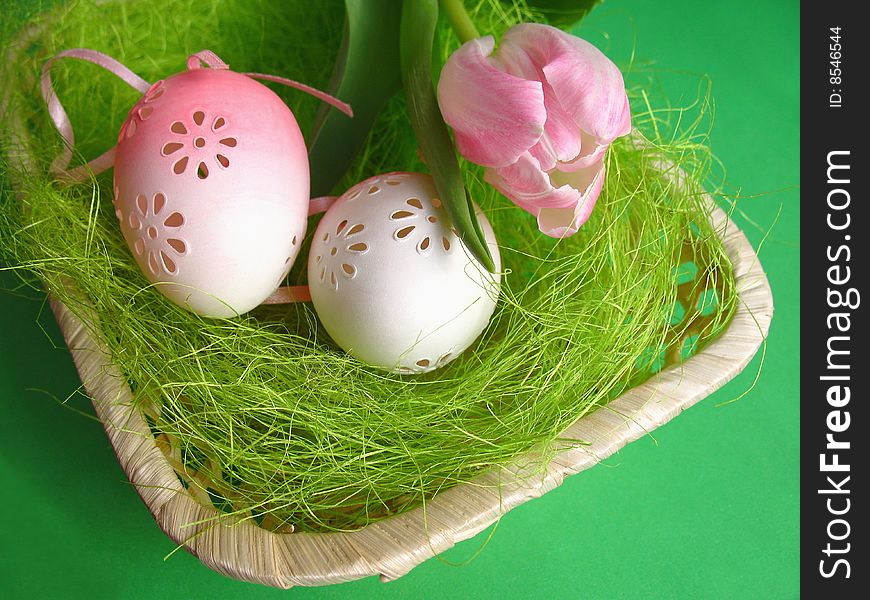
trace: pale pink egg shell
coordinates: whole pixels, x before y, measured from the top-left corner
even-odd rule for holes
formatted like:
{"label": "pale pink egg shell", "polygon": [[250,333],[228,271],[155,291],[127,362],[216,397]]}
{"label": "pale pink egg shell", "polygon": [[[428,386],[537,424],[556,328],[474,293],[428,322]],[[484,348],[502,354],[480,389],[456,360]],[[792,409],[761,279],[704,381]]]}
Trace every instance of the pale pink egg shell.
{"label": "pale pink egg shell", "polygon": [[245,76],[228,70],[198,69],[177,74],[153,85],[132,110],[121,129],[115,157],[115,207],[125,239],[145,276],[169,299],[203,316],[228,317],[243,313],[260,304],[280,284],[297,255],[306,231],[309,199],[309,169],[305,143],[292,112],[269,88]]}

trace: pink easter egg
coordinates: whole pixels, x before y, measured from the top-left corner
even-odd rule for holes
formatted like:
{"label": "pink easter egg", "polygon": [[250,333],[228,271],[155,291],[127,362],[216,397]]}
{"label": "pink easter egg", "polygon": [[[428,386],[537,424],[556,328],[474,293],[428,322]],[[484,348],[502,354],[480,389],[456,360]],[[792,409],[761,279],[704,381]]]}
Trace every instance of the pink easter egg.
{"label": "pink easter egg", "polygon": [[248,311],[260,304],[283,280],[296,257],[306,230],[309,199],[309,166],[305,144],[294,115],[275,93],[247,76],[225,69],[195,68],[156,82],[132,109],[121,129],[115,156],[114,203],[124,237],[144,274],[168,299],[205,317],[231,317]]}

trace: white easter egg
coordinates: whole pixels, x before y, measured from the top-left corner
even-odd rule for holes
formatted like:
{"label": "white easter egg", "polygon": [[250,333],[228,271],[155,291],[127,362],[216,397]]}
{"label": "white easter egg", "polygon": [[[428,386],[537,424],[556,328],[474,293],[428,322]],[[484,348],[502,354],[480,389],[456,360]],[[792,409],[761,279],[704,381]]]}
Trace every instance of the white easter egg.
{"label": "white easter egg", "polygon": [[[353,356],[370,365],[403,374],[430,372],[456,358],[484,331],[494,310],[500,287],[500,274],[491,274],[473,258],[450,227],[431,176],[417,173],[392,173],[372,177],[348,190],[330,208],[319,223],[313,238],[308,263],[310,293],[319,318],[334,341]],[[496,267],[500,271],[500,257],[493,229],[479,208],[477,214]]]}

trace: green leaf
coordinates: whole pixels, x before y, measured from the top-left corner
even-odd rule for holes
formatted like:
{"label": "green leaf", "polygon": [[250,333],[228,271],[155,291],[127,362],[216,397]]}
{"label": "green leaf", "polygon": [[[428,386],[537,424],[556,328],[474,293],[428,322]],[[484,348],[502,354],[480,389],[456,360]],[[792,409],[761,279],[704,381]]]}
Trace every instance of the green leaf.
{"label": "green leaf", "polygon": [[[528,0],[527,5],[531,8],[543,14],[550,24],[559,27],[570,27],[586,16],[601,0]],[[504,2],[513,4],[513,0],[503,0]]]}
{"label": "green leaf", "polygon": [[401,10],[401,0],[345,0],[346,12],[345,29],[328,92],[353,106],[354,117],[350,118],[333,107],[323,104],[316,118],[312,133],[309,154],[311,174],[311,197],[329,194],[345,173],[362,148],[378,114],[387,101],[402,87],[399,59],[399,29]]}
{"label": "green leaf", "polygon": [[491,273],[496,269],[463,182],[454,147],[438,106],[431,75],[432,49],[438,14],[438,0],[404,0],[401,17],[400,52],[402,78],[406,94],[409,116],[424,158],[431,171],[439,195],[453,226],[463,243],[477,260]]}

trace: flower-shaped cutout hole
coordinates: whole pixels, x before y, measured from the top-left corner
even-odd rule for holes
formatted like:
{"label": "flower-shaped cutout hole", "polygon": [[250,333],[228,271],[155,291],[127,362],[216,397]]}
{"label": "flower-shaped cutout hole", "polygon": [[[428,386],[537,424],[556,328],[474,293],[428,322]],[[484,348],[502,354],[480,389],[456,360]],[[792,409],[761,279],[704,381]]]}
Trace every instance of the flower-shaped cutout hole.
{"label": "flower-shaped cutout hole", "polygon": [[435,360],[426,357],[416,360],[411,367],[403,366],[398,368],[397,372],[404,374],[419,373],[441,368],[449,362],[453,356],[453,349],[443,354]]}
{"label": "flower-shaped cutout hole", "polygon": [[184,145],[178,142],[169,142],[164,145],[161,152],[164,156],[168,156],[182,149]]}
{"label": "flower-shaped cutout hole", "polygon": [[131,110],[119,133],[118,141],[131,138],[136,132],[139,126],[138,123],[143,122],[148,119],[153,115],[155,108],[152,104],[164,94],[165,90],[164,85],[164,81],[160,80],[151,85],[143,96]]}
{"label": "flower-shaped cutout hole", "polygon": [[417,197],[410,197],[405,199],[405,206],[390,213],[390,220],[398,222],[392,237],[397,241],[405,241],[412,238],[416,238],[415,244],[417,252],[423,255],[428,255],[433,248],[437,248],[439,243],[444,252],[450,252],[453,245],[452,238],[455,232],[446,230],[440,212],[442,205],[439,199],[435,198],[424,200]]}
{"label": "flower-shaped cutout hole", "polygon": [[120,191],[116,184],[114,187],[114,195],[112,200],[115,214],[117,219],[120,221],[123,219],[123,214],[119,205],[120,195]]}
{"label": "flower-shaped cutout hole", "polygon": [[398,240],[403,240],[409,237],[413,232],[417,228],[412,225],[398,229],[394,234],[394,237]]}
{"label": "flower-shaped cutout hole", "polygon": [[165,252],[161,250],[160,253],[161,262],[166,272],[173,275],[177,273],[177,265]]}
{"label": "flower-shaped cutout hole", "polygon": [[359,197],[362,191],[362,184],[358,184],[353,187],[345,193],[349,202]]}
{"label": "flower-shaped cutout hole", "polygon": [[349,221],[343,220],[335,226],[335,238],[333,239],[329,232],[324,232],[315,243],[323,243],[325,247],[322,252],[315,255],[314,263],[320,267],[318,272],[319,280],[336,291],[340,284],[340,278],[351,280],[357,276],[359,270],[355,262],[355,257],[366,253],[369,249],[369,244],[359,238],[366,231],[365,224],[359,223],[349,226]]}
{"label": "flower-shaped cutout hole", "polygon": [[177,275],[179,270],[178,259],[188,253],[188,245],[178,234],[185,221],[183,216],[178,210],[165,215],[168,200],[165,194],[158,192],[150,198],[143,194],[137,195],[133,208],[126,218],[134,235],[133,250],[136,255],[144,259],[148,269],[155,278],[163,273],[172,276]]}
{"label": "flower-shaped cutout hole", "polygon": [[150,97],[148,97],[148,93],[146,91],[146,96],[149,102],[151,102],[161,97],[165,92],[164,81],[160,80],[151,86],[150,90]]}
{"label": "flower-shaped cutout hole", "polygon": [[164,222],[164,226],[176,228],[183,226],[184,222],[184,218],[182,214],[178,212],[173,212]]}
{"label": "flower-shaped cutout hole", "polygon": [[172,168],[174,173],[179,175],[184,173],[187,167],[189,160],[189,156],[184,156],[174,163]]}
{"label": "flower-shaped cutout hole", "polygon": [[443,354],[437,361],[436,366],[441,367],[448,363],[453,355],[452,351]]}
{"label": "flower-shaped cutout hole", "polygon": [[237,147],[237,137],[226,135],[229,125],[227,119],[222,116],[211,117],[203,110],[196,110],[190,116],[189,120],[176,120],[170,126],[170,133],[181,138],[167,140],[161,148],[161,154],[167,157],[172,156],[175,160],[172,164],[172,171],[177,175],[184,174],[190,165],[195,165],[194,173],[199,180],[205,180],[211,175],[214,168],[227,169],[231,166],[230,156],[232,148]]}

